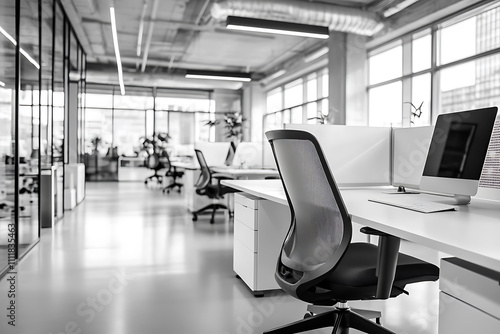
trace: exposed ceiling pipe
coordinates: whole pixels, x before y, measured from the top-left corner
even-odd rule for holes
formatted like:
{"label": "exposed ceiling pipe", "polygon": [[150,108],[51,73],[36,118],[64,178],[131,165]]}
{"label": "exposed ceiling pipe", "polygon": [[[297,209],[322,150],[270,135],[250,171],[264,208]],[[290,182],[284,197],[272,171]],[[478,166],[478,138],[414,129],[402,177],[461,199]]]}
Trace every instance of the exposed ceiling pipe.
{"label": "exposed ceiling pipe", "polygon": [[328,26],[330,30],[357,34],[371,36],[380,31],[384,26],[381,19],[377,14],[364,11],[360,9],[315,2],[308,2],[292,0],[260,1],[255,0],[251,1],[243,0],[225,0],[213,4],[211,8],[211,15],[217,20],[221,21],[226,19],[230,15],[282,21],[286,21],[298,23],[324,26]]}
{"label": "exposed ceiling pipe", "polygon": [[143,55],[141,68],[141,72],[144,72],[147,64],[147,60],[153,32],[154,28],[154,20],[156,17],[157,10],[159,2],[159,0],[154,0],[151,12],[151,19],[152,21],[150,22],[145,48]]}
{"label": "exposed ceiling pipe", "polygon": [[141,15],[140,20],[138,36],[137,49],[137,55],[138,57],[141,55],[142,41],[143,36],[144,22],[147,7],[147,3],[148,2],[144,1]]}
{"label": "exposed ceiling pipe", "polygon": [[200,23],[201,19],[202,18],[205,11],[210,2],[210,0],[206,0],[201,10],[198,15],[198,16],[195,21],[195,25],[198,25]]}

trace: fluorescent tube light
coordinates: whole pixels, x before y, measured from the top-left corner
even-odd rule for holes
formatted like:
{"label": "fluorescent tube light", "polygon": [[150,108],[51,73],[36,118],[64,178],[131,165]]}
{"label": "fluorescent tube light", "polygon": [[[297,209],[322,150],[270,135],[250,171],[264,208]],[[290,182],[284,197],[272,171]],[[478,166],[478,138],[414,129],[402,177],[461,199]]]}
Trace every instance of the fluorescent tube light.
{"label": "fluorescent tube light", "polygon": [[308,63],[319,58],[324,55],[328,53],[329,49],[329,48],[325,46],[308,55],[304,58],[304,62]]}
{"label": "fluorescent tube light", "polygon": [[[20,48],[20,51],[23,56],[38,69],[40,69],[40,65],[22,48]],[[1,27],[0,28],[0,33],[1,33],[15,46],[17,46],[17,43],[15,39],[7,32]]]}
{"label": "fluorescent tube light", "polygon": [[0,80],[0,85],[1,87],[5,87],[5,83],[1,81]]}
{"label": "fluorescent tube light", "polygon": [[235,81],[250,82],[251,78],[250,73],[230,72],[205,71],[200,70],[188,70],[185,75],[185,78],[198,79],[224,80],[229,81]]}
{"label": "fluorescent tube light", "polygon": [[120,53],[118,45],[118,40],[116,24],[115,13],[114,7],[110,7],[110,13],[112,32],[113,42],[115,53],[116,60],[117,64],[118,76],[121,94],[121,95],[125,95],[125,91],[123,77],[122,65],[121,60]]}
{"label": "fluorescent tube light", "polygon": [[310,25],[288,22],[267,20],[233,16],[227,16],[226,29],[239,30],[258,32],[279,34],[306,37],[325,39],[329,38],[329,32],[328,27],[322,26]]}

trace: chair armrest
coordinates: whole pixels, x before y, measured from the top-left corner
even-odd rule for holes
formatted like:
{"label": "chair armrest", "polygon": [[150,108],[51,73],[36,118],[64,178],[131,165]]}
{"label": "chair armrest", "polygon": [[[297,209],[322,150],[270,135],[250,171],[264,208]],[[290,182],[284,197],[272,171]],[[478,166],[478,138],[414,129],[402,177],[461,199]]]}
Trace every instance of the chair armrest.
{"label": "chair armrest", "polygon": [[372,228],[370,227],[362,227],[360,230],[360,232],[364,233],[364,234],[380,236],[388,236],[390,235],[386,233]]}
{"label": "chair armrest", "polygon": [[378,252],[376,274],[378,278],[377,285],[376,298],[381,299],[388,299],[390,296],[394,281],[399,253],[400,243],[401,239],[381,231],[368,227],[364,227],[360,229],[362,233],[379,236],[378,248]]}

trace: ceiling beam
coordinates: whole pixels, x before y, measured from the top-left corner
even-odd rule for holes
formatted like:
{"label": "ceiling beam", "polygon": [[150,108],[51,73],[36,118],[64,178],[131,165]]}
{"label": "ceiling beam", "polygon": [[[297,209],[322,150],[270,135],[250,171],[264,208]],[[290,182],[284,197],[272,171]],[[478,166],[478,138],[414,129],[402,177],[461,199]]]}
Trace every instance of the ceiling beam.
{"label": "ceiling beam", "polygon": [[[188,62],[176,61],[172,64],[172,68],[189,69],[202,69],[220,71],[243,71],[246,69],[242,66],[229,66],[221,64],[215,64],[198,63]],[[151,59],[148,60],[148,66],[164,67],[166,71],[170,64],[170,58],[165,57],[165,60]],[[134,57],[122,57],[121,59],[123,64],[131,65],[135,65],[138,59]],[[103,55],[98,57],[108,62],[115,62],[116,60],[113,56],[107,55]],[[174,57],[177,59],[180,57],[176,56]]]}
{"label": "ceiling beam", "polygon": [[[152,36],[154,28],[154,22],[149,23],[149,28],[146,42],[145,49],[143,55],[141,67],[141,72],[144,72],[147,64],[147,59],[149,54],[149,50],[152,38]],[[154,0],[151,13],[151,19],[155,19],[157,11],[159,0]]]}

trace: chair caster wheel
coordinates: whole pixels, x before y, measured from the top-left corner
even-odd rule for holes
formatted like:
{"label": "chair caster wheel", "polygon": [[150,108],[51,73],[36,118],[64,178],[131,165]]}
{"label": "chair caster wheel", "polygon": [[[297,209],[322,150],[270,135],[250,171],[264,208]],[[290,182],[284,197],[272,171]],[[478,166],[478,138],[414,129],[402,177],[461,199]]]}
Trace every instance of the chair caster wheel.
{"label": "chair caster wheel", "polygon": [[305,313],[303,318],[306,319],[311,317],[315,315],[311,312],[306,312],[308,313]]}
{"label": "chair caster wheel", "polygon": [[197,221],[198,218],[197,215],[193,214],[192,221]]}
{"label": "chair caster wheel", "polygon": [[212,218],[210,221],[210,224],[214,224],[214,220]]}
{"label": "chair caster wheel", "polygon": [[171,193],[170,192],[170,190],[167,190],[167,194]]}

